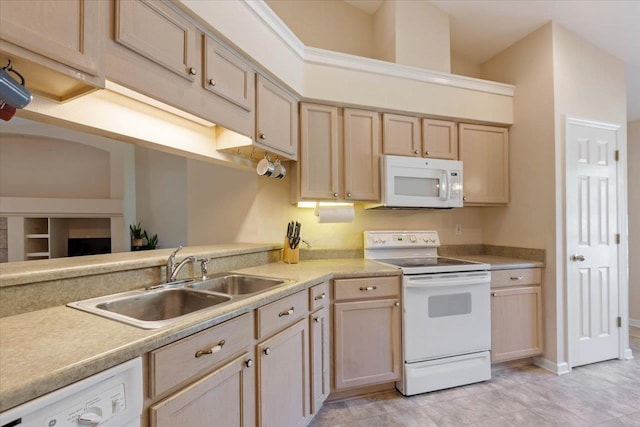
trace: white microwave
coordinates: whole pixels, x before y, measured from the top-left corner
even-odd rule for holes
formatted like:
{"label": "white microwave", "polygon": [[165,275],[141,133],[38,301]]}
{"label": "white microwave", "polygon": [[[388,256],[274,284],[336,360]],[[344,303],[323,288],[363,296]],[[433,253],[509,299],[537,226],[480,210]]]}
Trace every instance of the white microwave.
{"label": "white microwave", "polygon": [[385,208],[389,209],[444,208],[463,207],[463,165],[462,161],[383,155],[381,162],[381,203],[368,205],[367,209]]}

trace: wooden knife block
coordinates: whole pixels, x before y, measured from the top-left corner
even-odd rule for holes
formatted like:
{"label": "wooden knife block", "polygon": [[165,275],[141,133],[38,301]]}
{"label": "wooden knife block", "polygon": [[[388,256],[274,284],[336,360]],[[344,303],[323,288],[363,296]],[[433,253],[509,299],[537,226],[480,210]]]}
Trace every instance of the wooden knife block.
{"label": "wooden knife block", "polygon": [[284,240],[283,251],[283,262],[290,264],[297,264],[299,261],[299,246],[294,249],[290,249],[289,242],[286,236]]}

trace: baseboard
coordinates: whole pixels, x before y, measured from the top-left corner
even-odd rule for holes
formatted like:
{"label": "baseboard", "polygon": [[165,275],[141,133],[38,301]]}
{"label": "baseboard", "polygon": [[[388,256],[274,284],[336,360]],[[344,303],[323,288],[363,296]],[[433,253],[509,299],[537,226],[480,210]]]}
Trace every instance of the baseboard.
{"label": "baseboard", "polygon": [[640,319],[637,319],[629,318],[629,326],[631,326],[635,327],[640,328]]}
{"label": "baseboard", "polygon": [[623,355],[623,360],[630,360],[634,359],[633,352],[632,354],[632,349],[628,348],[624,350]]}
{"label": "baseboard", "polygon": [[558,364],[547,359],[542,357],[534,357],[534,364],[557,375],[563,375],[569,373],[570,371],[568,363],[565,362]]}

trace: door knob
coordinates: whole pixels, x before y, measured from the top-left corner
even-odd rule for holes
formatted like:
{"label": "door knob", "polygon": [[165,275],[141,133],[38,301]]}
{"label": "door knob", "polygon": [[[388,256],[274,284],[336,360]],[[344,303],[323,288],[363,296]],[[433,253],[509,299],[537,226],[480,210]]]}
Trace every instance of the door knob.
{"label": "door knob", "polygon": [[574,254],[569,258],[574,262],[581,262],[585,261],[585,259],[584,255]]}

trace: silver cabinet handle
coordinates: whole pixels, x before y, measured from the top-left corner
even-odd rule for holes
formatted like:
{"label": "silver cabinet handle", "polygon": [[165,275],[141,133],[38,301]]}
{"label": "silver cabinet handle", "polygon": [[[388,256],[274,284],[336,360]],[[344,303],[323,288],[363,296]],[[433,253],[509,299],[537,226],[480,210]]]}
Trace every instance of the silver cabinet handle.
{"label": "silver cabinet handle", "polygon": [[263,141],[267,140],[267,138],[266,134],[262,133],[259,135],[259,139]]}
{"label": "silver cabinet handle", "polygon": [[463,196],[463,201],[466,201],[467,200],[466,196]]}
{"label": "silver cabinet handle", "polygon": [[414,154],[417,155],[419,154],[419,150],[415,149],[417,150],[414,150]]}
{"label": "silver cabinet handle", "polygon": [[292,307],[289,309],[279,313],[278,316],[280,317],[292,315],[294,312],[294,307]]}
{"label": "silver cabinet handle", "polygon": [[352,193],[349,192],[346,194],[347,198],[351,198],[352,197]]}
{"label": "silver cabinet handle", "polygon": [[199,350],[195,353],[195,357],[198,358],[204,355],[214,354],[222,350],[222,349],[225,344],[225,340],[220,340],[217,345],[209,349],[203,350]]}
{"label": "silver cabinet handle", "polygon": [[269,347],[265,348],[263,351],[264,355],[269,355],[271,351]]}
{"label": "silver cabinet handle", "polygon": [[511,280],[515,281],[518,280],[522,280],[523,278],[523,276],[511,276],[510,279]]}
{"label": "silver cabinet handle", "polygon": [[210,86],[214,86],[216,85],[216,81],[213,79],[209,79],[208,83]]}
{"label": "silver cabinet handle", "polygon": [[378,288],[375,286],[369,286],[365,287],[360,287],[359,290],[362,291],[370,291],[375,290]]}
{"label": "silver cabinet handle", "polygon": [[188,70],[188,73],[193,76],[197,75],[197,71],[194,67],[190,67]]}
{"label": "silver cabinet handle", "polygon": [[318,317],[314,317],[314,319],[313,319],[315,323],[320,323],[320,318]]}
{"label": "silver cabinet handle", "polygon": [[321,295],[316,295],[314,298],[314,300],[318,300],[325,299],[326,297],[326,293],[323,292]]}
{"label": "silver cabinet handle", "polygon": [[395,305],[397,307],[401,306],[400,305],[400,303],[399,302],[395,302],[394,306]]}
{"label": "silver cabinet handle", "polygon": [[425,153],[426,156],[430,155],[430,153],[431,152],[427,151]]}
{"label": "silver cabinet handle", "polygon": [[494,291],[492,294],[492,297],[496,297],[497,295]]}
{"label": "silver cabinet handle", "polygon": [[339,196],[337,192],[334,192],[333,195],[333,197],[338,198],[338,196]]}
{"label": "silver cabinet handle", "polygon": [[585,256],[583,255],[578,254],[574,254],[569,258],[574,262],[581,262],[585,261]]}
{"label": "silver cabinet handle", "polygon": [[251,367],[253,366],[253,361],[252,359],[248,359],[245,363],[246,367],[250,368]]}

